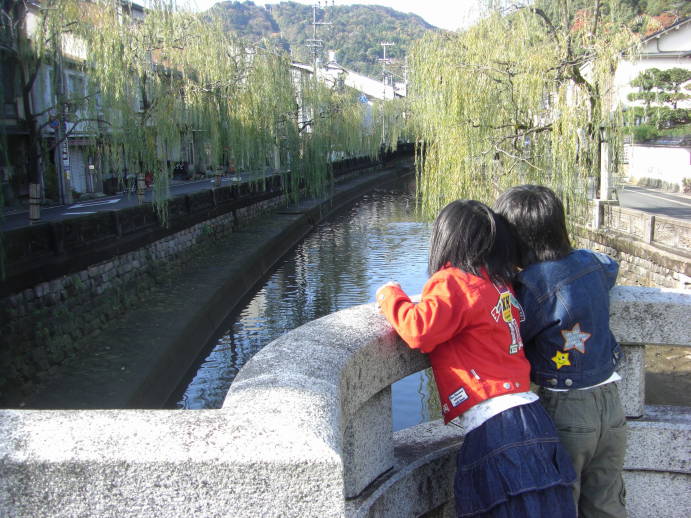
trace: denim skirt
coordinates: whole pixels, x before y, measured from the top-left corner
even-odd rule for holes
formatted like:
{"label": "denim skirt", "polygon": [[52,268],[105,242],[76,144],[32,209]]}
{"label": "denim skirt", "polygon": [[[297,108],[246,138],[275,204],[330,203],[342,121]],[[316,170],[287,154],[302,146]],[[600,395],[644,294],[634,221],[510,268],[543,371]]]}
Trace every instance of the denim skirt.
{"label": "denim skirt", "polygon": [[492,417],[466,436],[457,458],[457,468],[454,484],[457,517],[530,518],[576,518],[577,514],[573,496],[572,486],[576,479],[576,475],[567,452],[560,443],[553,423],[539,401],[510,408]]}

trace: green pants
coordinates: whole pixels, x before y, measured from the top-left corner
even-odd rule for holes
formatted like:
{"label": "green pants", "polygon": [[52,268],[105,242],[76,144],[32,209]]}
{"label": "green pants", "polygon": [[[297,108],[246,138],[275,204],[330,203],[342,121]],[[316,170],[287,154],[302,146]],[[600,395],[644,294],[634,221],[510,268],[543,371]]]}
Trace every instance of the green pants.
{"label": "green pants", "polygon": [[626,518],[625,501],[625,490],[622,477],[622,473],[626,444],[626,422],[617,386],[613,382],[591,389],[583,390],[551,391],[544,388],[539,389],[540,400],[553,420],[562,443],[570,455],[577,475],[577,479],[574,488],[574,497],[578,508],[579,518]]}

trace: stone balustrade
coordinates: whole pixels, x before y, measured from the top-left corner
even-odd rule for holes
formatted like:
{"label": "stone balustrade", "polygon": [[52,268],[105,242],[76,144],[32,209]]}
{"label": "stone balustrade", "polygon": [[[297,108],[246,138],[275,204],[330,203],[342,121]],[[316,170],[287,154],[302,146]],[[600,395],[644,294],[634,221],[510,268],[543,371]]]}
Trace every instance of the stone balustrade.
{"label": "stone balustrade", "polygon": [[[428,366],[427,357],[405,347],[370,303],[341,311],[301,326],[267,345],[246,364],[232,385],[222,409],[198,411],[155,410],[77,411],[0,410],[0,516],[19,517],[262,517],[352,517],[451,516],[454,457],[462,439],[457,428],[431,421],[393,434],[391,419],[391,383]],[[617,286],[611,294],[613,331],[627,351],[621,391],[629,417],[626,478],[630,517],[686,517],[691,508],[689,446],[691,415],[688,407],[652,407],[644,405],[644,345],[691,346],[690,310],[691,294],[687,291]]]}
{"label": "stone balustrade", "polygon": [[660,245],[679,251],[688,253],[691,249],[691,223],[678,218],[674,218],[657,215],[633,209],[628,209],[609,202],[600,202],[596,200],[596,208],[601,208],[602,227],[619,231],[649,244]]}

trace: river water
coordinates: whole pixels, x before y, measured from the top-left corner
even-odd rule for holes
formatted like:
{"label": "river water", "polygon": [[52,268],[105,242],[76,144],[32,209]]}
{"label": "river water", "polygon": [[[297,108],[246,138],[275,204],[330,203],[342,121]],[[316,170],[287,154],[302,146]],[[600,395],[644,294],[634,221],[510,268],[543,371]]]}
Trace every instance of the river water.
{"label": "river water", "polygon": [[[176,406],[185,409],[220,408],[230,385],[240,368],[262,347],[282,334],[309,321],[345,308],[373,301],[376,288],[388,280],[397,280],[408,293],[420,293],[427,277],[426,266],[430,225],[415,220],[413,195],[413,182],[399,189],[377,190],[360,199],[356,204],[323,223],[287,256],[241,309],[233,317],[226,330],[197,367]],[[686,348],[646,347],[646,400],[647,404],[688,406],[691,389],[691,355]],[[431,373],[421,372],[399,381],[392,387],[394,431],[439,417],[437,396],[431,385]]]}
{"label": "river water", "polygon": [[[414,187],[412,183],[399,189],[377,190],[365,196],[354,205],[321,224],[286,257],[236,316],[203,361],[176,406],[185,409],[220,408],[229,387],[240,368],[262,347],[285,332],[317,318],[349,307],[374,301],[375,290],[387,280],[396,280],[410,293],[420,293],[427,277],[426,267],[430,226],[415,219],[413,193]],[[437,397],[430,385],[431,373],[421,372],[399,381],[392,387],[394,431],[438,417]]]}

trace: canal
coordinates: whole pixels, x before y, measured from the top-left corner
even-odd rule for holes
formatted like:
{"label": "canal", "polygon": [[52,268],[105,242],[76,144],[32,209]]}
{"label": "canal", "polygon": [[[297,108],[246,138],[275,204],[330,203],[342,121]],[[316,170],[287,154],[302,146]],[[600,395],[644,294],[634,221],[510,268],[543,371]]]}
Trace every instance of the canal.
{"label": "canal", "polygon": [[[182,409],[220,408],[231,384],[241,367],[262,347],[285,332],[312,320],[345,308],[374,301],[375,290],[387,280],[398,280],[409,293],[420,293],[427,277],[426,270],[430,224],[416,220],[414,212],[414,185],[413,181],[402,187],[375,191],[361,198],[357,203],[321,224],[282,261],[240,310],[232,316],[220,338],[209,346],[180,393],[176,406]],[[437,398],[431,382],[431,372],[421,372],[399,381],[392,388],[394,431],[438,417]]]}
{"label": "canal", "polygon": [[[239,309],[230,318],[217,340],[209,344],[169,405],[182,409],[201,409],[220,408],[231,384],[241,367],[261,348],[282,334],[309,321],[348,307],[373,302],[375,290],[387,280],[397,280],[408,293],[420,293],[427,278],[426,267],[430,224],[416,220],[414,212],[414,182],[411,178],[408,184],[397,188],[375,190],[335,216],[322,223],[283,260]],[[646,348],[646,400],[648,404],[667,405],[688,405],[688,394],[691,389],[691,356],[682,348],[650,346]],[[399,381],[392,387],[394,431],[439,417],[438,402],[430,372],[422,372]]]}

